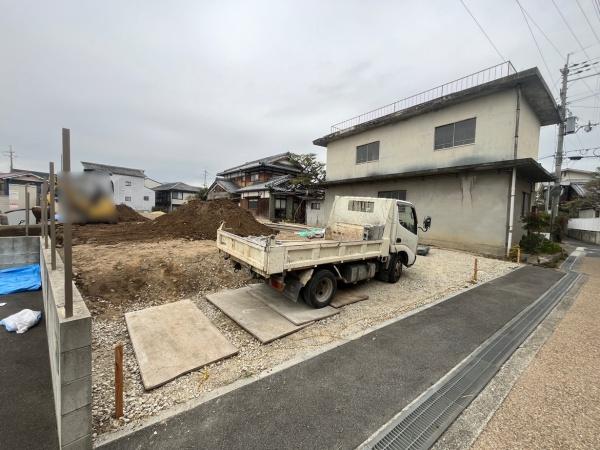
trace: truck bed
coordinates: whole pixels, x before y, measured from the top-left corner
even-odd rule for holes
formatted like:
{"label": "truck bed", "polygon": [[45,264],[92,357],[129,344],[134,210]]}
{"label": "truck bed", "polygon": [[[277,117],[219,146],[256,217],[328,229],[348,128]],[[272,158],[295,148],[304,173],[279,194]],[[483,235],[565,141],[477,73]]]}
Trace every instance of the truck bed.
{"label": "truck bed", "polygon": [[389,247],[387,240],[361,240],[345,241],[318,239],[319,240],[278,241],[272,238],[245,238],[220,229],[217,233],[217,247],[235,260],[250,267],[255,272],[265,277],[289,271],[313,268],[323,264],[340,263],[370,259],[388,255]]}

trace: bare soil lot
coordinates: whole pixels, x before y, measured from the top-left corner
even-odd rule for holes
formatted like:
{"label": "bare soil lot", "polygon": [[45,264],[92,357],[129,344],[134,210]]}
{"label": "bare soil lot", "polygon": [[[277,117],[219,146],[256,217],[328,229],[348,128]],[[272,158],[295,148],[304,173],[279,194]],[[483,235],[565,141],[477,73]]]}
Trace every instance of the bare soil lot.
{"label": "bare soil lot", "polygon": [[[296,333],[263,346],[203,298],[207,293],[239,287],[254,282],[247,271],[237,271],[218,253],[214,241],[167,239],[153,242],[119,242],[106,245],[90,244],[76,245],[73,249],[76,281],[93,315],[93,427],[96,434],[113,430],[129,422],[134,422],[238,380],[274,367],[286,361],[350,337],[358,332],[470,286],[474,255],[434,248],[427,257],[419,257],[415,265],[405,271],[397,285],[373,281],[362,283],[351,288],[370,296],[369,300],[344,307],[340,314],[316,323]],[[138,367],[128,335],[123,313],[178,300],[189,297],[239,350],[238,355],[183,376],[147,393],[143,388]],[[125,349],[125,417],[120,421],[113,420],[113,345],[123,341]],[[513,263],[479,257],[479,281],[483,282],[504,274],[517,266]]]}

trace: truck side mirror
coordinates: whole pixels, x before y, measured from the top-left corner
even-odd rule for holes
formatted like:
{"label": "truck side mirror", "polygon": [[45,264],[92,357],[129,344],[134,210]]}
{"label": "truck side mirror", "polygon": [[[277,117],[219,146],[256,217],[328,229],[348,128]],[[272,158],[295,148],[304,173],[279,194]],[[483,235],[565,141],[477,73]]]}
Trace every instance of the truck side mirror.
{"label": "truck side mirror", "polygon": [[432,220],[430,216],[427,216],[424,218],[422,230],[424,231],[428,231],[428,230],[431,226],[431,222]]}

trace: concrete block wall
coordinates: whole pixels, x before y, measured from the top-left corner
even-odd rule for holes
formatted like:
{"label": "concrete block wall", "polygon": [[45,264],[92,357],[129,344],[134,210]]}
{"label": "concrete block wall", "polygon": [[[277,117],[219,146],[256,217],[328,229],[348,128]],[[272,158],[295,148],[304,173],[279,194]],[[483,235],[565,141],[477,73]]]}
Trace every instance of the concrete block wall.
{"label": "concrete block wall", "polygon": [[40,239],[36,236],[13,236],[9,237],[0,237],[0,269],[21,266],[40,262]]}
{"label": "concrete block wall", "polygon": [[64,301],[64,266],[58,254],[56,271],[51,269],[50,260],[50,249],[45,249],[41,239],[37,238],[39,242],[39,256],[41,271],[45,314],[56,416],[59,438],[61,449],[92,449],[92,368],[91,345],[91,316],[77,288],[73,284],[73,317],[65,318]]}

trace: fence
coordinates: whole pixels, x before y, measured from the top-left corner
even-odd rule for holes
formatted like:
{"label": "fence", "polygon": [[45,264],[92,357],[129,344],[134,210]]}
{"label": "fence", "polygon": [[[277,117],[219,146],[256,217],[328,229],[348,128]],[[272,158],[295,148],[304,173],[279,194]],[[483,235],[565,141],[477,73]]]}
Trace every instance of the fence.
{"label": "fence", "polygon": [[384,116],[402,111],[414,106],[425,103],[432,100],[489,82],[516,73],[515,69],[511,62],[507,61],[444,84],[403,99],[338,123],[331,126],[331,132],[338,132]]}
{"label": "fence", "polygon": [[567,227],[569,236],[582,241],[596,244],[600,244],[600,218],[572,218],[574,219],[569,219]]}

